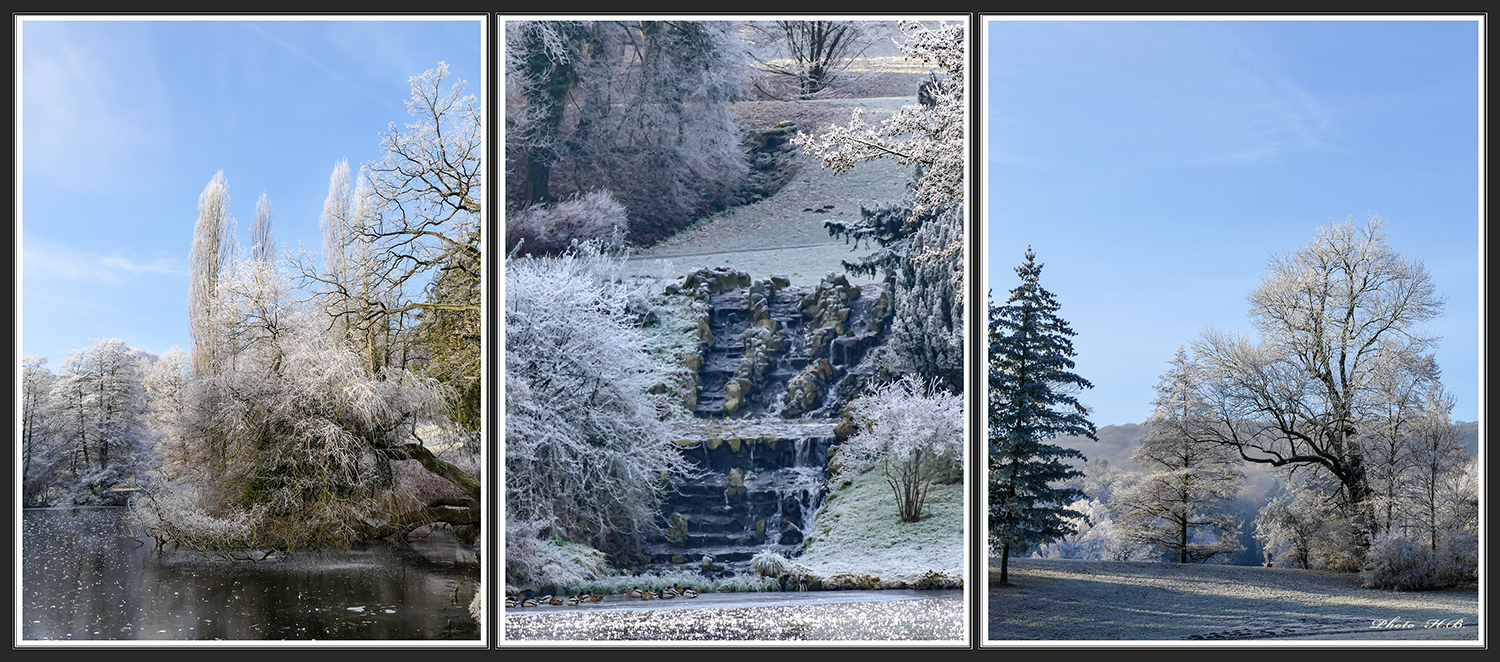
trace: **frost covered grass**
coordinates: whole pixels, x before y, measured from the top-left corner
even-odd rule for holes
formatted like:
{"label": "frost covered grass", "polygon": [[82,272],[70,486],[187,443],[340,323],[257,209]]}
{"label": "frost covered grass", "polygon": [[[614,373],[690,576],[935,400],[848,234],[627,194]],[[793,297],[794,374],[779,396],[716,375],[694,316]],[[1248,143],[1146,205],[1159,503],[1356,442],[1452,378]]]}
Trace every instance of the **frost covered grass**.
{"label": "frost covered grass", "polygon": [[881,471],[873,470],[864,473],[847,486],[830,494],[819,511],[815,530],[801,556],[793,560],[795,572],[797,566],[822,579],[826,588],[841,585],[835,578],[867,575],[878,578],[877,588],[961,587],[963,583],[964,507],[963,483],[933,485],[927,501],[924,518],[916,522],[902,522],[889,488]]}
{"label": "frost covered grass", "polygon": [[507,580],[517,580],[523,578],[530,583],[540,586],[552,586],[568,588],[596,581],[612,573],[603,553],[587,545],[559,540],[542,540],[523,534],[508,536],[506,552]]}
{"label": "frost covered grass", "polygon": [[[991,583],[988,598],[988,638],[992,640],[1085,640],[1282,639],[1477,639],[1478,593],[1474,588],[1418,592],[1399,592],[1361,588],[1358,573],[1243,566],[1053,559],[1011,558],[1009,587]],[[999,558],[991,558],[990,578],[998,578]]]}
{"label": "frost covered grass", "polygon": [[655,591],[674,586],[694,589],[702,593],[718,592],[726,589],[731,592],[758,592],[779,590],[779,586],[775,579],[741,574],[726,578],[709,578],[699,573],[685,570],[676,570],[635,575],[618,575],[601,577],[594,581],[581,583],[576,590],[589,591],[607,595],[623,593],[632,588],[638,588]]}

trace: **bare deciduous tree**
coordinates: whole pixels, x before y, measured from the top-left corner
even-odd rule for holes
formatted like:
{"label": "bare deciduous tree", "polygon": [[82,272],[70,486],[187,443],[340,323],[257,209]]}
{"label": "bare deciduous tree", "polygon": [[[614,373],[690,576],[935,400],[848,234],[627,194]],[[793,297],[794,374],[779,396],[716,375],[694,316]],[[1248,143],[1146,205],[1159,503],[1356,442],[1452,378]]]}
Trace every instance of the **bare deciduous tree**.
{"label": "bare deciduous tree", "polygon": [[1362,228],[1352,221],[1323,227],[1310,245],[1272,260],[1270,273],[1250,296],[1251,317],[1262,337],[1259,342],[1209,330],[1195,344],[1195,352],[1206,370],[1204,396],[1213,412],[1212,423],[1195,432],[1196,437],[1235,448],[1243,460],[1289,469],[1299,467],[1326,472],[1339,483],[1344,513],[1368,530],[1371,492],[1366,437],[1379,427],[1370,415],[1382,374],[1420,363],[1437,339],[1417,328],[1419,324],[1440,314],[1443,303],[1422,263],[1404,259],[1386,244],[1382,219],[1372,218]]}
{"label": "bare deciduous tree", "polygon": [[[773,21],[768,24],[752,23],[753,27],[765,35],[777,40],[785,57],[774,59],[756,58],[755,67],[767,73],[792,78],[796,83],[799,99],[810,99],[833,84],[855,59],[859,58],[870,46],[863,23],[855,21]],[[769,96],[776,97],[772,92],[761,90]]]}

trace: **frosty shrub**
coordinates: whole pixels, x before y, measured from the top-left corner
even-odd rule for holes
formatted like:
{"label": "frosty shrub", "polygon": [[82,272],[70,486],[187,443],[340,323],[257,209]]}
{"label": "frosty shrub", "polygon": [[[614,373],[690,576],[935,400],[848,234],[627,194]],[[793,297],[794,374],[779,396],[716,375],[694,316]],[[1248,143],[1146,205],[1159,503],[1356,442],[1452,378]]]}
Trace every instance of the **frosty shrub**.
{"label": "frosty shrub", "polygon": [[1478,538],[1474,533],[1462,530],[1448,531],[1443,537],[1438,548],[1433,554],[1433,568],[1435,582],[1442,586],[1460,586],[1475,583],[1478,578]]}
{"label": "frosty shrub", "polygon": [[1032,554],[1033,558],[1086,559],[1099,560],[1126,561],[1150,560],[1150,549],[1132,541],[1115,519],[1109,507],[1098,498],[1084,498],[1069,504],[1068,509],[1079,513],[1080,517],[1068,519],[1076,531],[1053,542],[1041,544]]}
{"label": "frosty shrub", "polygon": [[553,204],[536,204],[512,214],[506,214],[506,251],[510,254],[519,244],[521,254],[537,256],[562,254],[576,243],[593,242],[611,253],[622,248],[627,229],[627,214],[625,209],[608,191],[600,190],[574,196]]}
{"label": "frosty shrub", "polygon": [[584,544],[572,543],[556,539],[548,540],[538,539],[534,532],[528,532],[522,527],[508,527],[506,539],[506,580],[508,584],[535,587],[559,587],[572,590],[599,579],[609,574],[609,567],[603,553]]}
{"label": "frosty shrub", "polygon": [[836,481],[844,482],[852,479],[867,464],[873,463],[882,469],[895,497],[898,512],[903,522],[919,521],[931,484],[947,476],[961,460],[963,445],[963,410],[961,397],[935,390],[913,376],[877,388],[851,404],[857,432],[844,443],[840,450],[843,466]]}
{"label": "frosty shrub", "polygon": [[785,557],[769,549],[763,549],[751,559],[751,567],[759,575],[765,577],[778,577],[785,573],[790,563]]}
{"label": "frosty shrub", "polygon": [[696,589],[702,593],[719,592],[772,592],[780,590],[780,585],[775,579],[746,573],[717,577],[708,577],[698,572],[686,570],[670,570],[662,572],[651,572],[640,574],[624,574],[604,576],[569,588],[569,590],[591,591],[603,594],[622,594],[634,587],[655,591],[674,586]]}
{"label": "frosty shrub", "polygon": [[1380,588],[1398,590],[1419,590],[1433,588],[1435,584],[1433,561],[1430,551],[1419,543],[1400,536],[1379,539],[1368,551],[1366,563],[1361,572],[1362,583],[1367,588]]}
{"label": "frosty shrub", "polygon": [[1271,500],[1261,510],[1254,523],[1254,536],[1261,543],[1266,560],[1277,565],[1292,565],[1305,569],[1319,569],[1349,572],[1358,571],[1362,568],[1360,539],[1367,539],[1367,532],[1354,521],[1342,516],[1336,503],[1322,492],[1327,486],[1313,486],[1299,489]]}
{"label": "frosty shrub", "polygon": [[692,470],[657,418],[657,401],[647,391],[658,368],[644,350],[642,333],[633,324],[627,305],[630,293],[613,276],[619,262],[602,256],[572,254],[559,258],[522,258],[509,260],[506,269],[505,323],[506,327],[506,469],[507,537],[518,524],[542,537],[589,544],[619,562],[628,562],[655,528],[658,499],[675,478]]}

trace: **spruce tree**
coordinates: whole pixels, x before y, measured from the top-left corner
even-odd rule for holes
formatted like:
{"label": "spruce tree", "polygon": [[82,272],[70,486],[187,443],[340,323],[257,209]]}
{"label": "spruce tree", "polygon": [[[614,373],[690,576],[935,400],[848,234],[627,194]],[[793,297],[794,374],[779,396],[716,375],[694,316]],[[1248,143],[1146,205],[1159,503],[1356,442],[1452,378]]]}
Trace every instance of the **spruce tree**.
{"label": "spruce tree", "polygon": [[1084,495],[1080,489],[1053,485],[1084,475],[1066,462],[1068,458],[1085,459],[1081,452],[1045,442],[1058,436],[1077,435],[1097,441],[1094,425],[1086,418],[1087,409],[1073,394],[1093,385],[1074,372],[1072,337],[1076,334],[1057,313],[1060,307],[1053,295],[1038,284],[1042,265],[1035,262],[1035,253],[1028,247],[1024,263],[1015,270],[1023,283],[1011,291],[1007,304],[989,307],[989,527],[991,548],[1001,553],[1001,584],[1008,582],[1008,558],[1013,549],[1020,551],[1076,532],[1069,519],[1084,517],[1066,506]]}

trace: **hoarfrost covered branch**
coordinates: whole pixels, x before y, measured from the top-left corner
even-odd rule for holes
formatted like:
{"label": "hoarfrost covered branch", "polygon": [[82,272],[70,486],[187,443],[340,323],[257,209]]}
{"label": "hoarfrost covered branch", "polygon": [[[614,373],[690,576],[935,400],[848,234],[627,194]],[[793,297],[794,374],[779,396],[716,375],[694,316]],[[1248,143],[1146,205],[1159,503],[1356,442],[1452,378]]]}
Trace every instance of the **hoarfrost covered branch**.
{"label": "hoarfrost covered branch", "polygon": [[522,541],[534,537],[583,543],[608,553],[617,563],[633,559],[655,524],[658,500],[674,476],[687,475],[689,468],[658,418],[658,401],[646,392],[659,369],[652,361],[628,307],[631,292],[615,281],[616,260],[604,256],[572,254],[558,258],[513,258],[508,261],[506,279],[506,432],[507,574],[529,575],[527,548]]}

